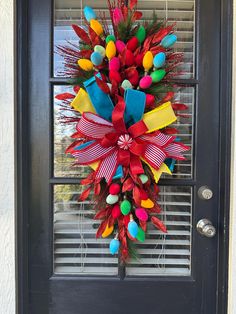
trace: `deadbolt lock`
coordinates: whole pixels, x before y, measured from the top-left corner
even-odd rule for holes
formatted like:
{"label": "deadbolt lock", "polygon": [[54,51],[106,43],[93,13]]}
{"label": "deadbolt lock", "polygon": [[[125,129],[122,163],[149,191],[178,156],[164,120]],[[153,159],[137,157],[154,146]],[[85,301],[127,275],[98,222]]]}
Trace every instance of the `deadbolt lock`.
{"label": "deadbolt lock", "polygon": [[199,188],[198,193],[199,198],[203,200],[209,200],[213,197],[213,193],[211,189],[210,188],[206,186],[203,186]]}

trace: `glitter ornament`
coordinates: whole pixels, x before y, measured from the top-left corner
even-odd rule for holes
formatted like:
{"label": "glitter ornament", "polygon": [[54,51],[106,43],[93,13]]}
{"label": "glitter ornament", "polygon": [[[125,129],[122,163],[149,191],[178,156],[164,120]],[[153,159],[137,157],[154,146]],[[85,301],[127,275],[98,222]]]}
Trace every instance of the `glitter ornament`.
{"label": "glitter ornament", "polygon": [[159,52],[161,53],[156,54],[153,60],[153,64],[155,68],[160,68],[164,66],[166,58],[166,56],[164,52]]}
{"label": "glitter ornament", "polygon": [[143,66],[146,72],[148,72],[153,66],[153,55],[151,51],[147,51],[144,56],[143,59]]}
{"label": "glitter ornament", "polygon": [[78,62],[78,64],[82,70],[87,71],[92,71],[93,69],[93,64],[90,60],[86,59],[79,59]]}
{"label": "glitter ornament", "polygon": [[103,28],[101,24],[97,20],[93,19],[91,19],[90,22],[90,26],[95,32],[98,36],[102,35],[103,33]]}
{"label": "glitter ornament", "polygon": [[140,88],[144,89],[148,89],[152,84],[152,77],[148,75],[144,76],[140,81],[139,84]]}
{"label": "glitter ornament", "polygon": [[117,253],[118,253],[120,245],[120,243],[118,239],[116,238],[114,239],[112,239],[109,245],[109,249],[111,254],[113,255]]}
{"label": "glitter ornament", "polygon": [[135,213],[136,217],[142,221],[147,221],[148,219],[148,215],[146,211],[144,210],[146,209],[141,208],[137,208],[135,211]]}
{"label": "glitter ornament", "polygon": [[105,52],[105,48],[104,47],[100,45],[96,45],[94,48],[94,51],[100,53],[102,56],[104,58],[106,54]]}
{"label": "glitter ornament", "polygon": [[118,202],[119,198],[118,195],[115,195],[109,194],[106,199],[106,203],[110,205],[112,205]]}
{"label": "glitter ornament", "polygon": [[109,35],[105,38],[107,39],[105,40],[107,44],[109,41],[111,41],[115,42],[116,40],[115,36],[113,35]]}
{"label": "glitter ornament", "polygon": [[120,190],[120,185],[115,183],[112,183],[109,188],[109,192],[111,195],[115,195],[119,194]]}
{"label": "glitter ornament", "polygon": [[163,69],[158,69],[160,70],[157,70],[151,73],[152,81],[155,83],[159,82],[165,77],[166,73],[167,72]]}
{"label": "glitter ornament", "polygon": [[115,58],[116,52],[116,47],[114,42],[113,41],[109,41],[106,47],[106,55],[109,60],[113,58],[114,56]]}
{"label": "glitter ornament", "polygon": [[131,207],[131,203],[127,200],[123,200],[120,205],[120,208],[123,215],[128,215],[130,213]]}
{"label": "glitter ornament", "polygon": [[98,52],[94,52],[92,53],[90,58],[92,63],[96,66],[98,66],[102,64],[103,60],[103,59],[102,55]]}
{"label": "glitter ornament", "polygon": [[142,175],[139,175],[139,177],[142,183],[144,184],[148,182],[148,176],[144,174],[140,174]]}
{"label": "glitter ornament", "polygon": [[128,49],[133,52],[138,47],[139,43],[138,39],[136,38],[138,37],[132,37],[127,43],[126,45],[127,49]]}
{"label": "glitter ornament", "polygon": [[154,207],[154,204],[152,200],[150,199],[146,199],[148,200],[141,200],[141,205],[144,209],[145,208],[149,209]]}
{"label": "glitter ornament", "polygon": [[120,61],[118,57],[114,57],[110,60],[109,65],[109,70],[112,71],[119,71],[120,67]]}
{"label": "glitter ornament", "polygon": [[107,224],[105,229],[103,233],[102,232],[102,237],[105,238],[109,236],[113,231],[114,230],[114,226],[113,225],[109,227],[108,224]]}
{"label": "glitter ornament", "polygon": [[88,6],[85,6],[83,12],[84,12],[85,20],[86,18],[87,22],[91,23],[90,22],[93,18],[95,21],[96,17],[96,14],[92,8]]}
{"label": "glitter ornament", "polygon": [[114,219],[116,219],[120,217],[121,213],[120,207],[117,203],[112,209],[112,213],[111,214]]}

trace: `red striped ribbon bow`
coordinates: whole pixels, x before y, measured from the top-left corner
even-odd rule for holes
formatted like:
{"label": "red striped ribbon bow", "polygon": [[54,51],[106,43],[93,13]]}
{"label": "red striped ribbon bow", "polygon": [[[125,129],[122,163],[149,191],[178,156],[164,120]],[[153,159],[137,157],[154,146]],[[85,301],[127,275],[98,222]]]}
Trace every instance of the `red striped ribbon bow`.
{"label": "red striped ribbon bow", "polygon": [[88,165],[98,161],[100,162],[96,171],[96,178],[104,178],[110,183],[116,171],[118,165],[129,168],[133,175],[144,173],[141,158],[145,160],[149,165],[158,170],[166,158],[173,158],[179,160],[185,159],[181,153],[189,149],[188,147],[180,143],[174,142],[175,137],[163,134],[159,131],[146,134],[148,130],[142,119],[128,128],[127,128],[124,121],[125,105],[123,98],[119,96],[117,105],[115,107],[112,114],[112,123],[93,113],[89,112],[84,112],[77,126],[77,131],[82,135],[90,140],[94,140],[91,144],[81,149],[75,147],[72,154],[76,159],[76,164],[84,165]]}

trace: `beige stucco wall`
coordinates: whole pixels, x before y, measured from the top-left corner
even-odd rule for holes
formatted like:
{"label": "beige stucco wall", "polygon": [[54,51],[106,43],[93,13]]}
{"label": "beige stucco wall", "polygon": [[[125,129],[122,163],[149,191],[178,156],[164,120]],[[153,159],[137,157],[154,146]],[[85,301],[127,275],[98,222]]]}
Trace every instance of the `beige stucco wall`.
{"label": "beige stucco wall", "polygon": [[13,115],[14,113],[13,60],[13,0],[0,0],[0,314],[15,314],[15,269],[14,246],[15,241],[14,224],[14,119]]}
{"label": "beige stucco wall", "polygon": [[[13,115],[14,111],[13,89],[13,79],[13,0],[0,0],[0,95],[0,314],[15,314],[15,263],[14,252],[15,248],[14,213],[14,121]],[[233,80],[233,113],[232,160],[231,193],[231,220],[230,243],[230,254],[229,265],[230,269],[229,276],[229,314],[236,314],[236,115],[235,111],[236,101],[236,94],[235,90],[236,84],[236,5],[234,11],[235,20],[234,23],[234,56],[233,71],[234,75]]]}

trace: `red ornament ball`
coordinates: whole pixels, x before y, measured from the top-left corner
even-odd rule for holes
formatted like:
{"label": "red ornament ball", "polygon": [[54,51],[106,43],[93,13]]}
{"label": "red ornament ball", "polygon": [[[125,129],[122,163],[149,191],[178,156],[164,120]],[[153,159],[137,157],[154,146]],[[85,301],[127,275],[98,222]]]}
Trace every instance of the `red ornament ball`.
{"label": "red ornament ball", "polygon": [[127,79],[128,79],[133,86],[137,86],[139,82],[139,75],[138,71],[134,68],[129,68],[129,70],[128,68],[126,72],[125,70],[126,78]]}
{"label": "red ornament ball", "polygon": [[128,227],[128,225],[130,221],[130,215],[125,215],[123,218],[123,222],[126,227]]}
{"label": "red ornament ball", "polygon": [[155,102],[155,96],[150,94],[146,94],[146,105],[147,107],[152,106]]}
{"label": "red ornament ball", "polygon": [[142,67],[142,65],[144,54],[143,53],[139,53],[135,58],[135,62],[138,67]]}
{"label": "red ornament ball", "polygon": [[122,79],[120,73],[116,71],[110,71],[109,73],[109,77],[110,81],[114,80],[115,81],[119,84],[121,83]]}
{"label": "red ornament ball", "polygon": [[132,51],[131,51],[127,49],[125,57],[125,65],[127,66],[131,66],[135,63],[135,59],[133,54]]}
{"label": "red ornament ball", "polygon": [[112,183],[109,188],[109,192],[110,194],[115,195],[119,194],[120,190],[120,185],[116,183]]}
{"label": "red ornament ball", "polygon": [[140,199],[143,200],[147,200],[148,198],[148,194],[145,190],[141,189],[140,192]]}
{"label": "red ornament ball", "polygon": [[137,37],[134,37],[132,38],[128,41],[126,47],[127,45],[127,49],[129,49],[131,51],[135,51],[135,50],[138,46],[139,45],[139,41],[138,41]]}
{"label": "red ornament ball", "polygon": [[116,219],[121,215],[121,212],[120,207],[117,203],[113,208],[112,210],[112,214],[111,212],[113,218]]}

